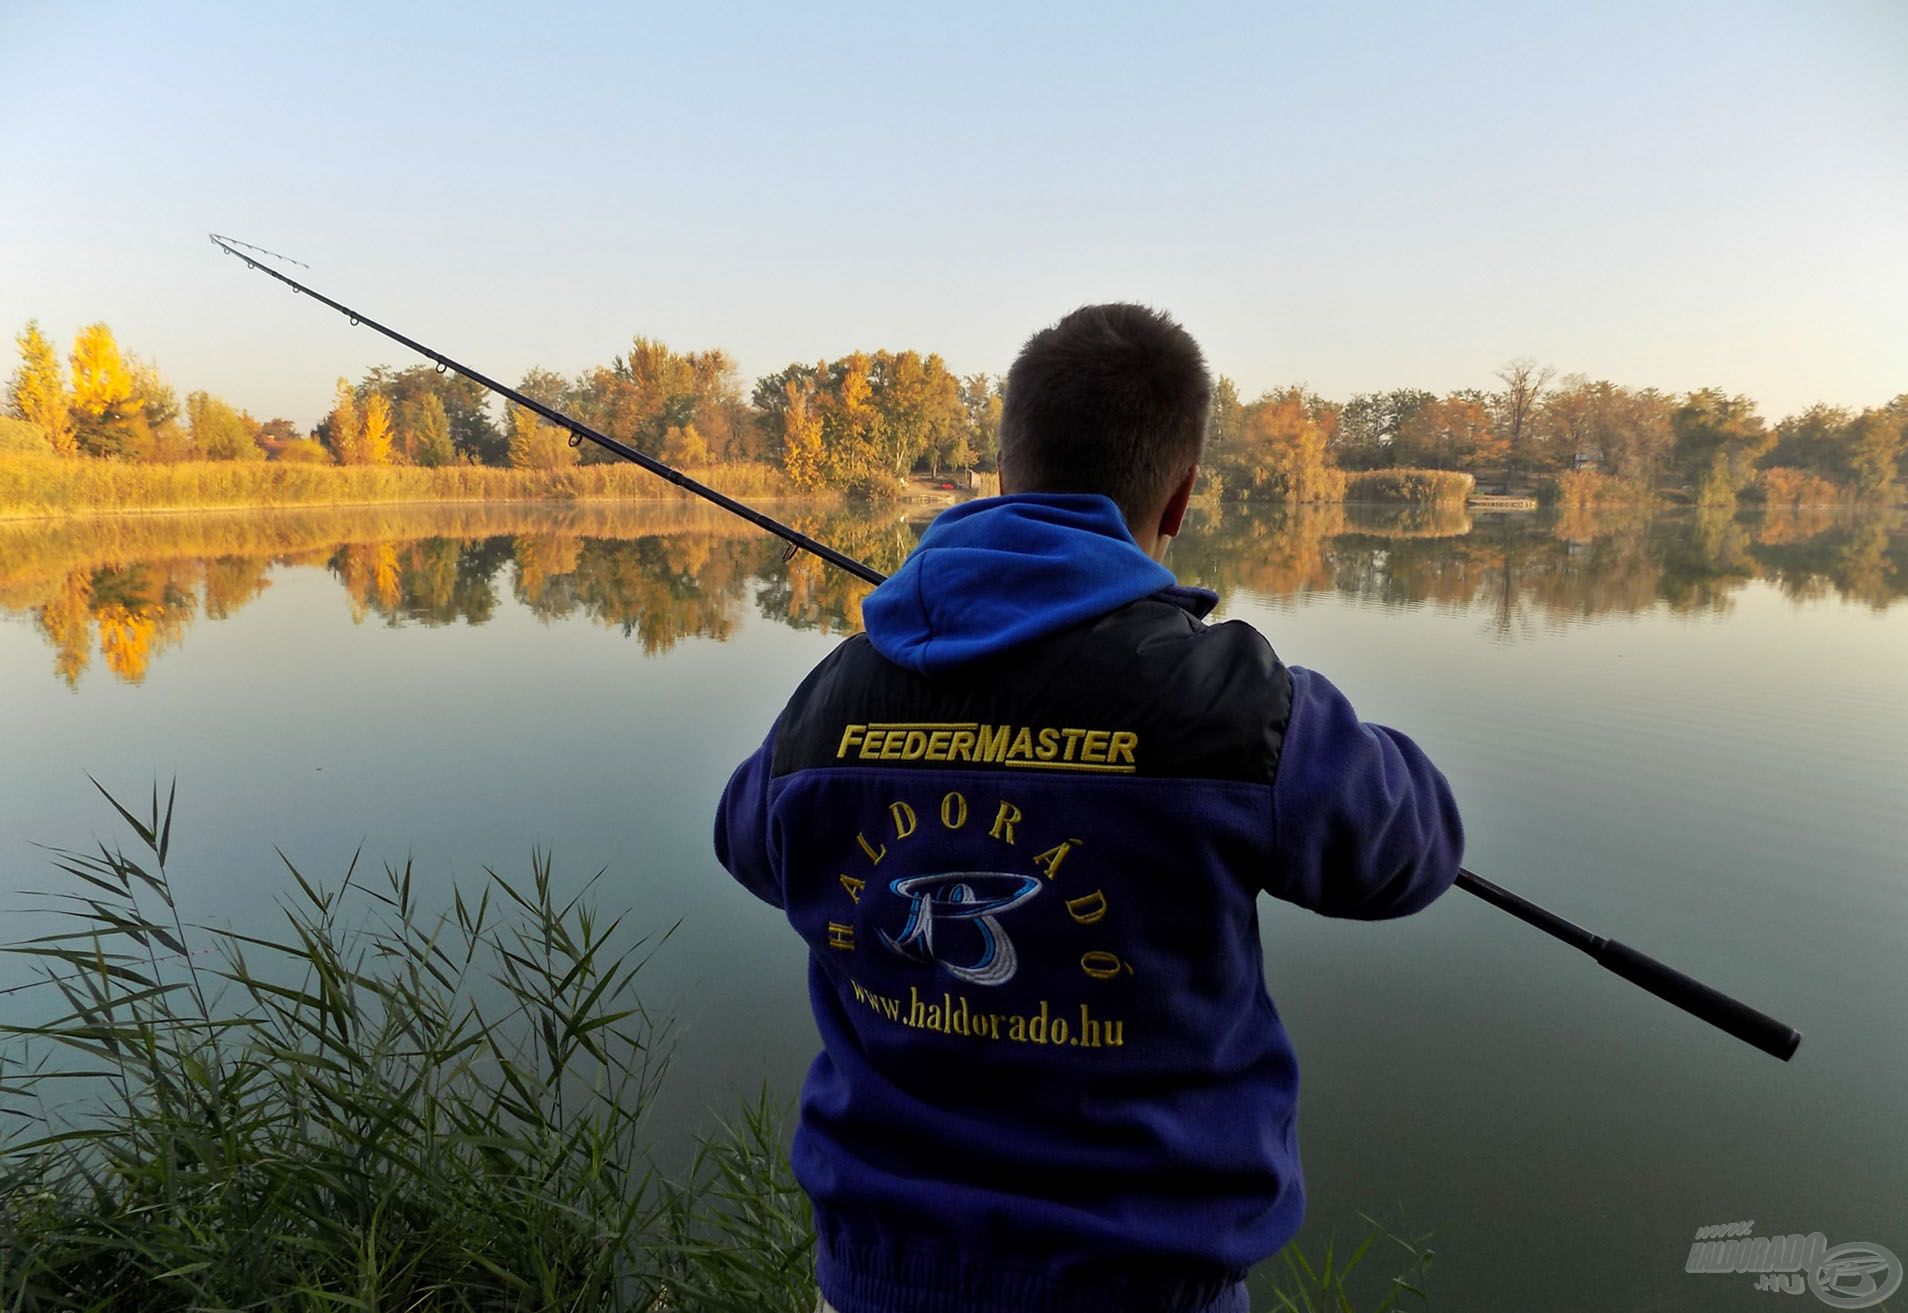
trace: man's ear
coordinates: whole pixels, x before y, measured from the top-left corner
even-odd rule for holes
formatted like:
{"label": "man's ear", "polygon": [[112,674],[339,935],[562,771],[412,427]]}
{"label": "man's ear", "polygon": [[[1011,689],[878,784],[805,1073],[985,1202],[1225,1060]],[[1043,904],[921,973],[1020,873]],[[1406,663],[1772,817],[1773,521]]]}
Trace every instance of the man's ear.
{"label": "man's ear", "polygon": [[1178,535],[1199,472],[1196,462],[1177,486],[1163,509],[1158,525],[1158,533],[1161,538],[1171,538]]}

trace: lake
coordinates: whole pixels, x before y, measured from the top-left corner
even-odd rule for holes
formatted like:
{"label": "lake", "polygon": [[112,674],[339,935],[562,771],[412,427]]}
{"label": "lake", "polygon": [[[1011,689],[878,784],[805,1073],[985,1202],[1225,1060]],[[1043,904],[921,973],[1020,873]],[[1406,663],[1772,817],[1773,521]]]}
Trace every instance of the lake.
{"label": "lake", "polygon": [[[1754,1219],[1757,1234],[1813,1231],[1908,1252],[1908,1065],[1901,1054],[1908,989],[1908,535],[1901,513],[1497,515],[1336,507],[1284,512],[1197,514],[1168,562],[1268,636],[1283,658],[1327,672],[1367,717],[1408,730],[1446,771],[1465,810],[1473,869],[1780,1017],[1806,1036],[1787,1065],[1713,1031],[1474,898],[1455,891],[1420,916],[1385,924],[1340,923],[1263,901],[1267,979],[1300,1053],[1309,1242],[1361,1234],[1360,1209],[1410,1230],[1437,1229],[1432,1308],[1634,1310],[1759,1308],[1753,1277],[1684,1273],[1697,1227]],[[676,1019],[677,1055],[656,1114],[659,1136],[682,1136],[764,1084],[792,1094],[814,1049],[799,945],[778,917],[730,883],[709,850],[713,800],[804,672],[857,624],[863,588],[738,521],[685,507],[479,505],[0,523],[0,862],[8,891],[58,888],[45,845],[78,846],[119,833],[87,775],[126,797],[178,779],[174,880],[188,918],[268,927],[290,883],[273,850],[334,881],[359,849],[372,865],[414,859],[423,902],[495,870],[527,874],[533,847],[552,849],[561,878],[577,886],[601,868],[596,900],[646,929],[681,924],[645,972],[645,1004]],[[928,513],[788,510],[802,528],[887,570],[899,563]]]}

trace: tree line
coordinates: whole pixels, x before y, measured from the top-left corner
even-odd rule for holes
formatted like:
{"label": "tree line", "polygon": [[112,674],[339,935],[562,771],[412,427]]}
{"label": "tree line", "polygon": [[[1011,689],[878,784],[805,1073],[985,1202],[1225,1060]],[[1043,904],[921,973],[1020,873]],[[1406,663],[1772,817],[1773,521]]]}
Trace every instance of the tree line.
{"label": "tree line", "polygon": [[1674,490],[1698,505],[1729,505],[1746,496],[1790,505],[1845,500],[1893,501],[1899,497],[1902,459],[1908,448],[1908,393],[1860,412],[1819,403],[1771,425],[1751,399],[1712,387],[1674,394],[1571,375],[1562,378],[1526,359],[1498,370],[1499,389],[1434,393],[1414,388],[1359,394],[1341,403],[1292,386],[1244,404],[1224,377],[1217,384],[1207,463],[1212,490],[1230,496],[1304,502],[1340,500],[1347,472],[1386,470],[1459,471],[1510,490],[1550,487],[1567,500],[1643,500],[1661,490]]}
{"label": "tree line", "polygon": [[[1568,499],[1625,501],[1672,489],[1701,505],[1730,504],[1744,494],[1779,503],[1896,499],[1908,440],[1908,394],[1859,412],[1820,403],[1771,425],[1751,399],[1711,387],[1674,394],[1556,372],[1527,359],[1497,370],[1495,389],[1436,392],[1405,388],[1331,400],[1294,385],[1245,401],[1229,378],[1217,379],[1204,492],[1219,497],[1308,502],[1342,500],[1348,474],[1379,470],[1460,472],[1514,491],[1547,481]],[[994,468],[1004,390],[1000,376],[955,374],[938,354],[882,350],[787,366],[745,387],[733,359],[719,348],[683,353],[638,336],[625,354],[572,376],[534,367],[518,390],[660,460],[687,467],[748,461],[778,465],[796,488],[889,494],[908,476]],[[348,465],[481,465],[550,469],[615,459],[515,404],[498,414],[481,386],[430,366],[373,368],[355,383],[339,378],[330,412],[306,433],[284,417],[262,420],[202,390],[180,398],[154,365],[123,350],[104,323],[81,328],[65,361],[33,322],[17,338],[22,361],[8,383],[0,449],[129,461],[270,460]]]}

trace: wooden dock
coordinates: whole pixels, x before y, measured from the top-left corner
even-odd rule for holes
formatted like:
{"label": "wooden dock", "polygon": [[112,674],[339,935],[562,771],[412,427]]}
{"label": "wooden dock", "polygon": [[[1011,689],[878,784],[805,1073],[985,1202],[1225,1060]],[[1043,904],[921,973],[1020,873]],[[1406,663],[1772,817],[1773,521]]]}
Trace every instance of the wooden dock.
{"label": "wooden dock", "polygon": [[1473,510],[1538,510],[1538,500],[1533,497],[1481,494],[1473,494],[1466,499],[1467,508]]}

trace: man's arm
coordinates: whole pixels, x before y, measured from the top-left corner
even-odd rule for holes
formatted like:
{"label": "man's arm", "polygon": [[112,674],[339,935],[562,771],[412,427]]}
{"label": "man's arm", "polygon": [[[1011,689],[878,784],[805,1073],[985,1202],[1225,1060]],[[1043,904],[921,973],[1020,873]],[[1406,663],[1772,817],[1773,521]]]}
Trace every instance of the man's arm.
{"label": "man's arm", "polygon": [[1463,853],[1463,828],[1446,779],[1411,740],[1399,732],[1361,721],[1343,694],[1317,672],[1292,667],[1292,707],[1273,791],[1273,869],[1265,887],[1273,895],[1331,916],[1378,919],[1416,912],[1441,894],[1455,879]]}
{"label": "man's arm", "polygon": [[763,744],[735,770],[725,788],[717,808],[714,831],[714,848],[719,861],[745,888],[772,906],[783,907],[783,891],[769,847],[768,789],[774,754],[775,730],[773,726]]}

